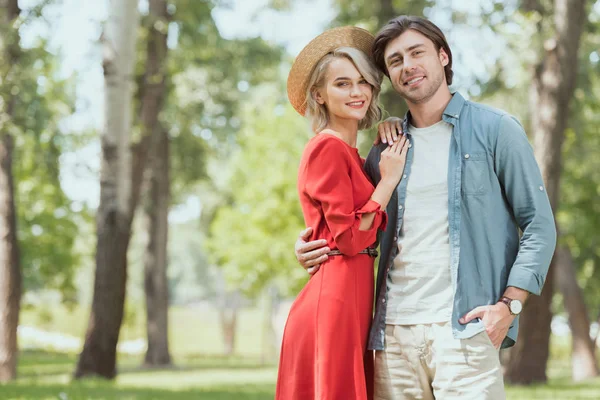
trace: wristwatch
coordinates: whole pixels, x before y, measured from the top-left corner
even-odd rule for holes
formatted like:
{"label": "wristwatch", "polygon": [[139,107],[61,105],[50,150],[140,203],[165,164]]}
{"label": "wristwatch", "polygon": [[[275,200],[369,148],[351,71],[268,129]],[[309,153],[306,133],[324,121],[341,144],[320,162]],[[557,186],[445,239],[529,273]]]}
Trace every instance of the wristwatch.
{"label": "wristwatch", "polygon": [[511,314],[511,315],[518,316],[521,312],[523,308],[523,304],[520,300],[512,299],[509,298],[505,296],[500,299],[500,302],[506,304]]}

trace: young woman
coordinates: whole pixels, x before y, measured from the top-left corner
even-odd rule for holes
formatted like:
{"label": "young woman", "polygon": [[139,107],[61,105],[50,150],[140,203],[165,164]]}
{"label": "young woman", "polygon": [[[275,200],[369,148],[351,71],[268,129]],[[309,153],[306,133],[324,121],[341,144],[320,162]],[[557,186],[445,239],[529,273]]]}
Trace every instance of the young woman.
{"label": "young woman", "polygon": [[315,135],[307,144],[300,163],[298,175],[298,190],[306,224],[313,228],[313,238],[326,238],[331,251],[329,258],[312,277],[298,296],[290,311],[283,339],[276,394],[277,400],[335,400],[366,399],[370,397],[372,356],[366,356],[367,337],[372,315],[375,248],[377,230],[386,228],[385,208],[402,175],[407,151],[407,143],[403,138],[382,153],[380,165],[382,179],[375,189],[363,170],[363,162],[356,147],[358,130],[367,128],[380,119],[381,113],[377,100],[380,89],[381,77],[367,56],[374,38],[367,31],[354,27],[342,27],[327,31],[311,41],[302,51],[294,62],[288,80],[288,97],[296,110],[310,119]]}

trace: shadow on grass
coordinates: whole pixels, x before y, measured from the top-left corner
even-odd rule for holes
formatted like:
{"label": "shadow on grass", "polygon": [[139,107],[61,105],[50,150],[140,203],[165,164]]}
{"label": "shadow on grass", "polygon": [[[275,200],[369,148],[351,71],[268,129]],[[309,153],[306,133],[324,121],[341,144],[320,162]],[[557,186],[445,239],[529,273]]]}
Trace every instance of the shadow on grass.
{"label": "shadow on grass", "polygon": [[162,371],[194,371],[211,370],[215,371],[222,370],[230,370],[234,371],[249,370],[257,371],[275,368],[277,363],[263,363],[260,359],[237,356],[207,355],[205,354],[190,354],[183,357],[174,357],[174,362],[173,366],[159,367],[144,366],[139,363],[120,363],[119,368],[119,372],[126,373],[138,373]]}
{"label": "shadow on grass", "polygon": [[[141,374],[153,372],[188,372],[208,370],[216,371],[223,370],[241,371],[246,370],[259,371],[273,368],[275,364],[263,364],[260,359],[237,356],[231,356],[196,354],[191,354],[181,357],[175,357],[173,366],[162,367],[151,367],[142,365],[142,357],[137,357],[119,355],[118,374]],[[18,372],[20,378],[28,379],[64,375],[70,376],[74,373],[78,355],[57,352],[25,350],[20,353]]]}
{"label": "shadow on grass", "polygon": [[219,388],[196,389],[181,391],[173,391],[158,389],[153,389],[118,387],[104,381],[87,381],[85,382],[76,382],[68,385],[48,384],[23,385],[15,384],[0,386],[0,397],[4,400],[53,399],[70,400],[106,400],[110,399],[129,400],[164,399],[181,400],[186,399],[209,400],[261,400],[272,399],[274,394],[272,385],[244,385]]}
{"label": "shadow on grass", "polygon": [[54,352],[31,350],[27,350],[19,352],[18,371],[18,378],[32,378],[57,375],[72,374],[74,370],[77,359],[75,355],[71,354]]}

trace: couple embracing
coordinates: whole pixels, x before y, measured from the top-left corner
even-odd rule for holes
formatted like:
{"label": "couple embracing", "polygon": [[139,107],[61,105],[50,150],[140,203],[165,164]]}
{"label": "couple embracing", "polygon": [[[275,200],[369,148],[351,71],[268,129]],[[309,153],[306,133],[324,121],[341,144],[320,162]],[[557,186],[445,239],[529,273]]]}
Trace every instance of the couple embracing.
{"label": "couple embracing", "polygon": [[[291,307],[283,338],[276,393],[277,400],[416,399],[504,400],[505,394],[498,349],[515,345],[519,315],[529,294],[540,295],[557,239],[554,220],[540,171],[523,128],[515,118],[505,112],[470,101],[449,89],[453,76],[451,50],[442,31],[428,19],[403,15],[388,22],[375,37],[360,27],[332,28],[311,41],[296,58],[288,77],[288,96],[296,111],[310,119],[315,136],[306,145],[298,171],[298,192],[307,227],[296,243],[296,257],[312,276]],[[405,100],[409,110],[404,119],[389,118],[378,126],[378,138],[364,161],[356,148],[358,131],[372,126],[382,119],[378,99],[383,74],[389,78],[396,93]],[[376,255],[380,254],[376,283],[373,268]]]}

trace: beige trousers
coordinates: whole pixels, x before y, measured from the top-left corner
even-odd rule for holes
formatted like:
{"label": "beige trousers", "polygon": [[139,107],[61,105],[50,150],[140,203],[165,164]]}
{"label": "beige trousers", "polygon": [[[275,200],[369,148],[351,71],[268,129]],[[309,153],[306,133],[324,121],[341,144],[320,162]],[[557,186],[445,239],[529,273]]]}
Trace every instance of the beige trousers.
{"label": "beige trousers", "polygon": [[502,400],[506,398],[498,350],[494,346],[485,331],[467,339],[457,339],[453,337],[450,323],[418,325],[386,325],[386,351],[376,351],[375,362],[375,400],[410,400],[414,399],[433,400]]}

